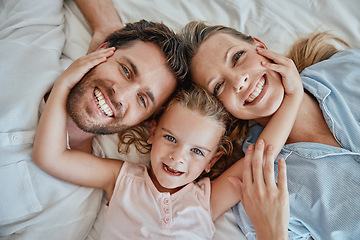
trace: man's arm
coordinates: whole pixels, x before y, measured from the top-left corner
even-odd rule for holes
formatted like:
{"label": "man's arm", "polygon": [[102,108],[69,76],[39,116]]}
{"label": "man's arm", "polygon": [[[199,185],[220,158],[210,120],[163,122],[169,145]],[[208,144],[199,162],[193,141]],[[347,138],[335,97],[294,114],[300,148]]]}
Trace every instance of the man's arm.
{"label": "man's arm", "polygon": [[104,41],[108,35],[119,29],[123,28],[123,24],[119,15],[113,4],[112,0],[74,0],[87,21],[90,27],[93,31],[92,35],[92,39],[88,51],[88,53],[96,50]]}

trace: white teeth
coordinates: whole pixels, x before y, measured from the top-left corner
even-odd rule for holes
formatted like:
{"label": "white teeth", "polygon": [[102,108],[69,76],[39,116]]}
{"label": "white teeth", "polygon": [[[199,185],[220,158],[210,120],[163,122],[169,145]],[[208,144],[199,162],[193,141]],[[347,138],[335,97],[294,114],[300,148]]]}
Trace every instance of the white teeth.
{"label": "white teeth", "polygon": [[106,115],[110,117],[114,115],[114,114],[110,107],[106,103],[102,94],[98,89],[95,89],[94,94],[95,98],[94,98],[96,102],[99,109]]}
{"label": "white teeth", "polygon": [[263,77],[256,86],[255,90],[254,90],[248,98],[247,100],[246,98],[246,102],[249,103],[253,102],[259,95],[263,89],[265,83],[265,79]]}
{"label": "white teeth", "polygon": [[177,176],[182,174],[183,172],[177,170],[165,164],[163,164],[166,171],[167,171],[173,174],[173,175],[177,175]]}

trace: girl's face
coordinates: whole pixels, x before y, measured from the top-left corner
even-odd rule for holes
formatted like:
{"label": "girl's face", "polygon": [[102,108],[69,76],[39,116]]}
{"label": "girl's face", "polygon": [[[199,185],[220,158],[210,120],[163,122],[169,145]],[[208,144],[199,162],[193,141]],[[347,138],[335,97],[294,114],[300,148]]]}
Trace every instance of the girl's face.
{"label": "girl's face", "polygon": [[152,144],[151,155],[151,176],[157,188],[165,190],[169,189],[175,191],[179,188],[193,181],[205,170],[209,170],[212,166],[221,156],[223,152],[217,152],[219,141],[225,130],[217,124],[218,123],[189,110],[177,103],[168,108],[165,112],[157,124],[153,121],[150,134],[149,143]]}
{"label": "girl's face", "polygon": [[270,60],[258,54],[256,50],[256,47],[267,48],[261,41],[254,39],[256,43],[248,43],[225,33],[218,33],[211,36],[205,41],[201,45],[198,52],[194,57],[191,63],[191,74],[194,81],[219,98],[229,112],[239,119],[258,119],[272,115],[279,107],[282,102],[284,95],[284,89],[281,80],[281,76],[277,73],[262,66],[260,62],[271,62]]}

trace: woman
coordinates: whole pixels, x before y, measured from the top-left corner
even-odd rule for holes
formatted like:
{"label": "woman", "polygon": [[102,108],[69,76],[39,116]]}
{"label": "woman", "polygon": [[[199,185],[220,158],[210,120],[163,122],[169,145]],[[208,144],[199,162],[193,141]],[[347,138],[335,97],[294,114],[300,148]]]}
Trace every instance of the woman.
{"label": "woman", "polygon": [[[285,145],[277,158],[284,157],[287,163],[287,171],[290,200],[290,217],[289,234],[290,238],[340,239],[359,238],[360,234],[358,217],[360,213],[360,202],[352,200],[360,198],[360,128],[360,114],[357,106],[360,96],[360,49],[338,51],[331,44],[327,43],[327,39],[338,39],[326,33],[320,33],[298,43],[293,46],[292,55],[301,75],[305,92],[297,118]],[[229,112],[239,119],[254,120],[257,124],[250,129],[250,135],[244,143],[244,148],[255,142],[263,128],[282,103],[284,95],[284,90],[281,84],[281,76],[263,67],[263,62],[272,64],[263,52],[268,52],[266,45],[258,39],[242,34],[234,29],[222,26],[208,26],[201,22],[192,22],[184,27],[182,35],[187,45],[191,76],[193,80],[220,99]],[[249,240],[255,237],[255,231],[245,213],[243,206],[240,203],[233,208],[239,225]],[[266,53],[273,58],[280,55],[273,53]],[[254,225],[258,224],[256,218],[251,218]]]}

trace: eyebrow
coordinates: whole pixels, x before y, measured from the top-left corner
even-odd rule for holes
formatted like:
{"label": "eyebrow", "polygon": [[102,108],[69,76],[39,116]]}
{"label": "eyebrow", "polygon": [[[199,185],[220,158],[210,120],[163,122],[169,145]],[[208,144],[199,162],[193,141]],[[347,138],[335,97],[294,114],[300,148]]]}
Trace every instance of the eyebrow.
{"label": "eyebrow", "polygon": [[[194,146],[194,147],[204,150],[210,153],[211,153],[211,150],[201,146],[195,145]],[[162,130],[169,133],[169,134],[174,135],[176,134],[174,134],[169,130],[163,127],[162,126]]]}
{"label": "eyebrow", "polygon": [[229,53],[233,47],[229,47],[231,48],[228,48],[226,52],[225,53],[224,60],[225,64],[229,58]]}
{"label": "eyebrow", "polygon": [[[134,73],[135,76],[141,75],[140,74],[137,67],[129,58],[125,57],[123,58],[127,61],[131,68]],[[154,105],[156,105],[155,97],[154,96],[153,92],[149,90],[145,92],[147,96],[148,96]]]}

